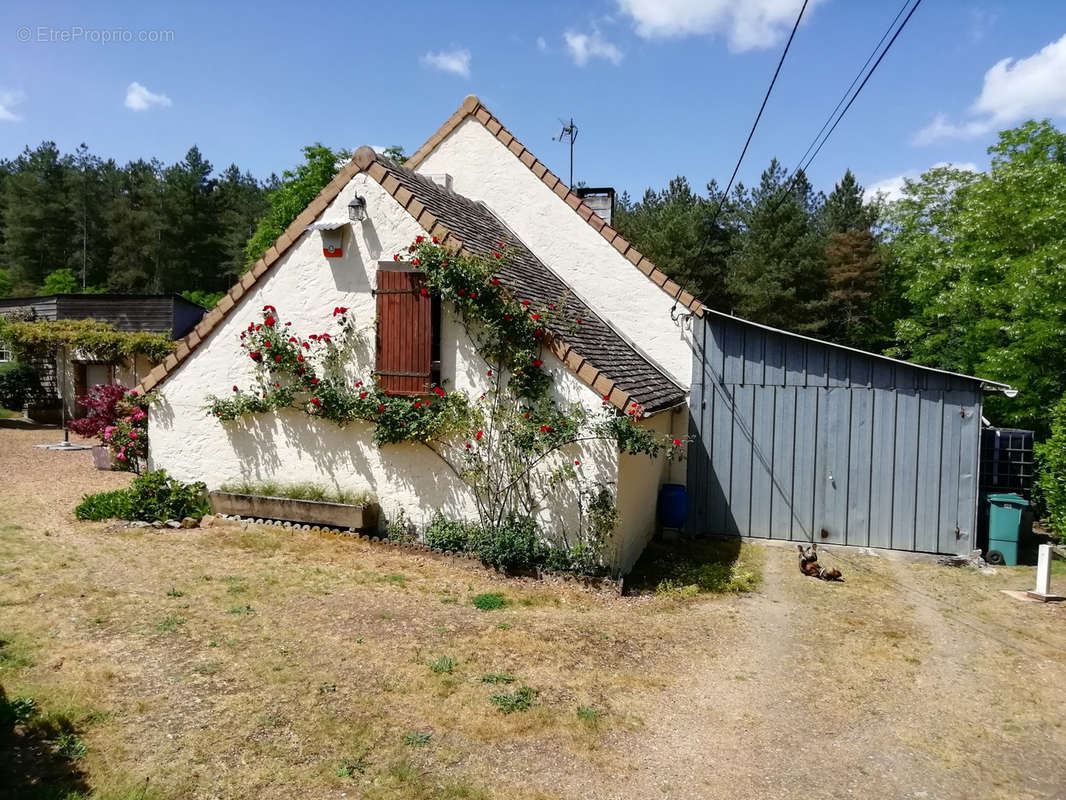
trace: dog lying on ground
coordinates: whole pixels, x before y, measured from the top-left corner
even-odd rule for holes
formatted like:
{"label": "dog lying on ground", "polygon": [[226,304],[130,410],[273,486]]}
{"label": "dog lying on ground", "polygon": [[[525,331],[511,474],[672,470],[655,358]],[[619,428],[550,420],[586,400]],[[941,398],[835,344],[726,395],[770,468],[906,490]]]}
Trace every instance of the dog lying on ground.
{"label": "dog lying on ground", "polygon": [[818,556],[816,550],[816,545],[812,543],[806,550],[802,545],[797,545],[799,553],[799,567],[802,574],[827,581],[844,581],[842,575],[838,569],[821,567],[818,563]]}

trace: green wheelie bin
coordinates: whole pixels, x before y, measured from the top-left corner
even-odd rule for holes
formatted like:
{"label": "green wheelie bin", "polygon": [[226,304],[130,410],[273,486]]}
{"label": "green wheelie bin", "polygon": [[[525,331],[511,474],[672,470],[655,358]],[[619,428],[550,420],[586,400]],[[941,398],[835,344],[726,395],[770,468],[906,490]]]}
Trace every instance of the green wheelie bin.
{"label": "green wheelie bin", "polygon": [[987,499],[990,505],[989,512],[989,543],[985,558],[989,564],[1013,566],[1018,564],[1019,543],[1022,536],[1022,524],[1024,509],[1029,506],[1029,502],[1019,495],[1012,493],[988,494]]}

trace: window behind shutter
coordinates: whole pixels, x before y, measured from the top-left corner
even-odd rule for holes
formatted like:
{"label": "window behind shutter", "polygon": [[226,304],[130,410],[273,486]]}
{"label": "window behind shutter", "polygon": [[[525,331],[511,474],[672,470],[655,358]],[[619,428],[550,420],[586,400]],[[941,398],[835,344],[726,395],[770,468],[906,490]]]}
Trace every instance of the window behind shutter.
{"label": "window behind shutter", "polygon": [[377,274],[377,375],[381,388],[397,394],[414,395],[425,394],[434,380],[433,331],[434,327],[433,298],[421,294],[425,277],[420,273],[403,271],[379,270]]}

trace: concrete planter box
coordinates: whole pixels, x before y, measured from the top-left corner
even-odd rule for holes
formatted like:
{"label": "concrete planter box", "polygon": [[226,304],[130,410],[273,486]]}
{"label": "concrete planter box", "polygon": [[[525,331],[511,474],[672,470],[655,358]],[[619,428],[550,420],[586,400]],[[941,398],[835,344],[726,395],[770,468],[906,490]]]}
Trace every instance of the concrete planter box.
{"label": "concrete planter box", "polygon": [[214,491],[209,494],[210,505],[214,513],[236,515],[247,517],[282,520],[307,524],[365,531],[372,531],[377,529],[379,507],[376,503],[362,506],[319,501],[301,500],[277,497],[250,495]]}

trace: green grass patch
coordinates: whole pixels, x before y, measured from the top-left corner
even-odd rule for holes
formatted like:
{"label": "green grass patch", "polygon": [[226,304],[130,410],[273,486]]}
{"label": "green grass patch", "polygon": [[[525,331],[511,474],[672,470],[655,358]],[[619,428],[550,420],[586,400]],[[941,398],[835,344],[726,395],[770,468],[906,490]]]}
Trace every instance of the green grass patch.
{"label": "green grass patch", "polygon": [[408,733],[404,736],[403,743],[408,746],[423,746],[429,743],[432,738],[432,734],[428,732],[417,731],[413,731]]}
{"label": "green grass patch", "polygon": [[428,666],[434,674],[451,674],[456,666],[457,662],[454,658],[447,656],[443,656],[433,661],[429,662]]}
{"label": "green grass patch", "polygon": [[692,596],[705,593],[738,593],[756,591],[762,582],[763,551],[761,547],[734,539],[724,540],[684,540],[669,543],[655,542],[649,546],[627,580],[627,590],[636,593],[656,593],[666,595]]}
{"label": "green grass patch", "polygon": [[252,615],[256,613],[250,605],[244,605],[242,606],[236,606],[228,609],[226,613],[232,615]]}
{"label": "green grass patch", "polygon": [[472,605],[482,611],[495,610],[503,608],[507,605],[507,601],[502,595],[494,593],[486,593],[475,596],[471,601]]}
{"label": "green grass patch", "polygon": [[173,613],[169,613],[156,623],[156,629],[161,632],[171,632],[175,631],[181,626],[185,624],[187,620],[185,618]]}
{"label": "green grass patch", "polygon": [[585,706],[578,706],[576,713],[578,719],[587,724],[592,725],[599,722],[602,719],[603,713],[593,708]]}
{"label": "green grass patch", "polygon": [[480,679],[482,683],[493,684],[508,684],[512,683],[516,680],[514,676],[506,673],[489,672],[482,674]]}
{"label": "green grass patch", "polygon": [[29,647],[16,634],[0,632],[0,675],[22,669],[30,666],[34,663],[30,655]]}
{"label": "green grass patch", "polygon": [[506,714],[530,710],[538,694],[538,690],[527,686],[522,686],[512,692],[495,694],[491,695],[489,700],[497,709]]}

